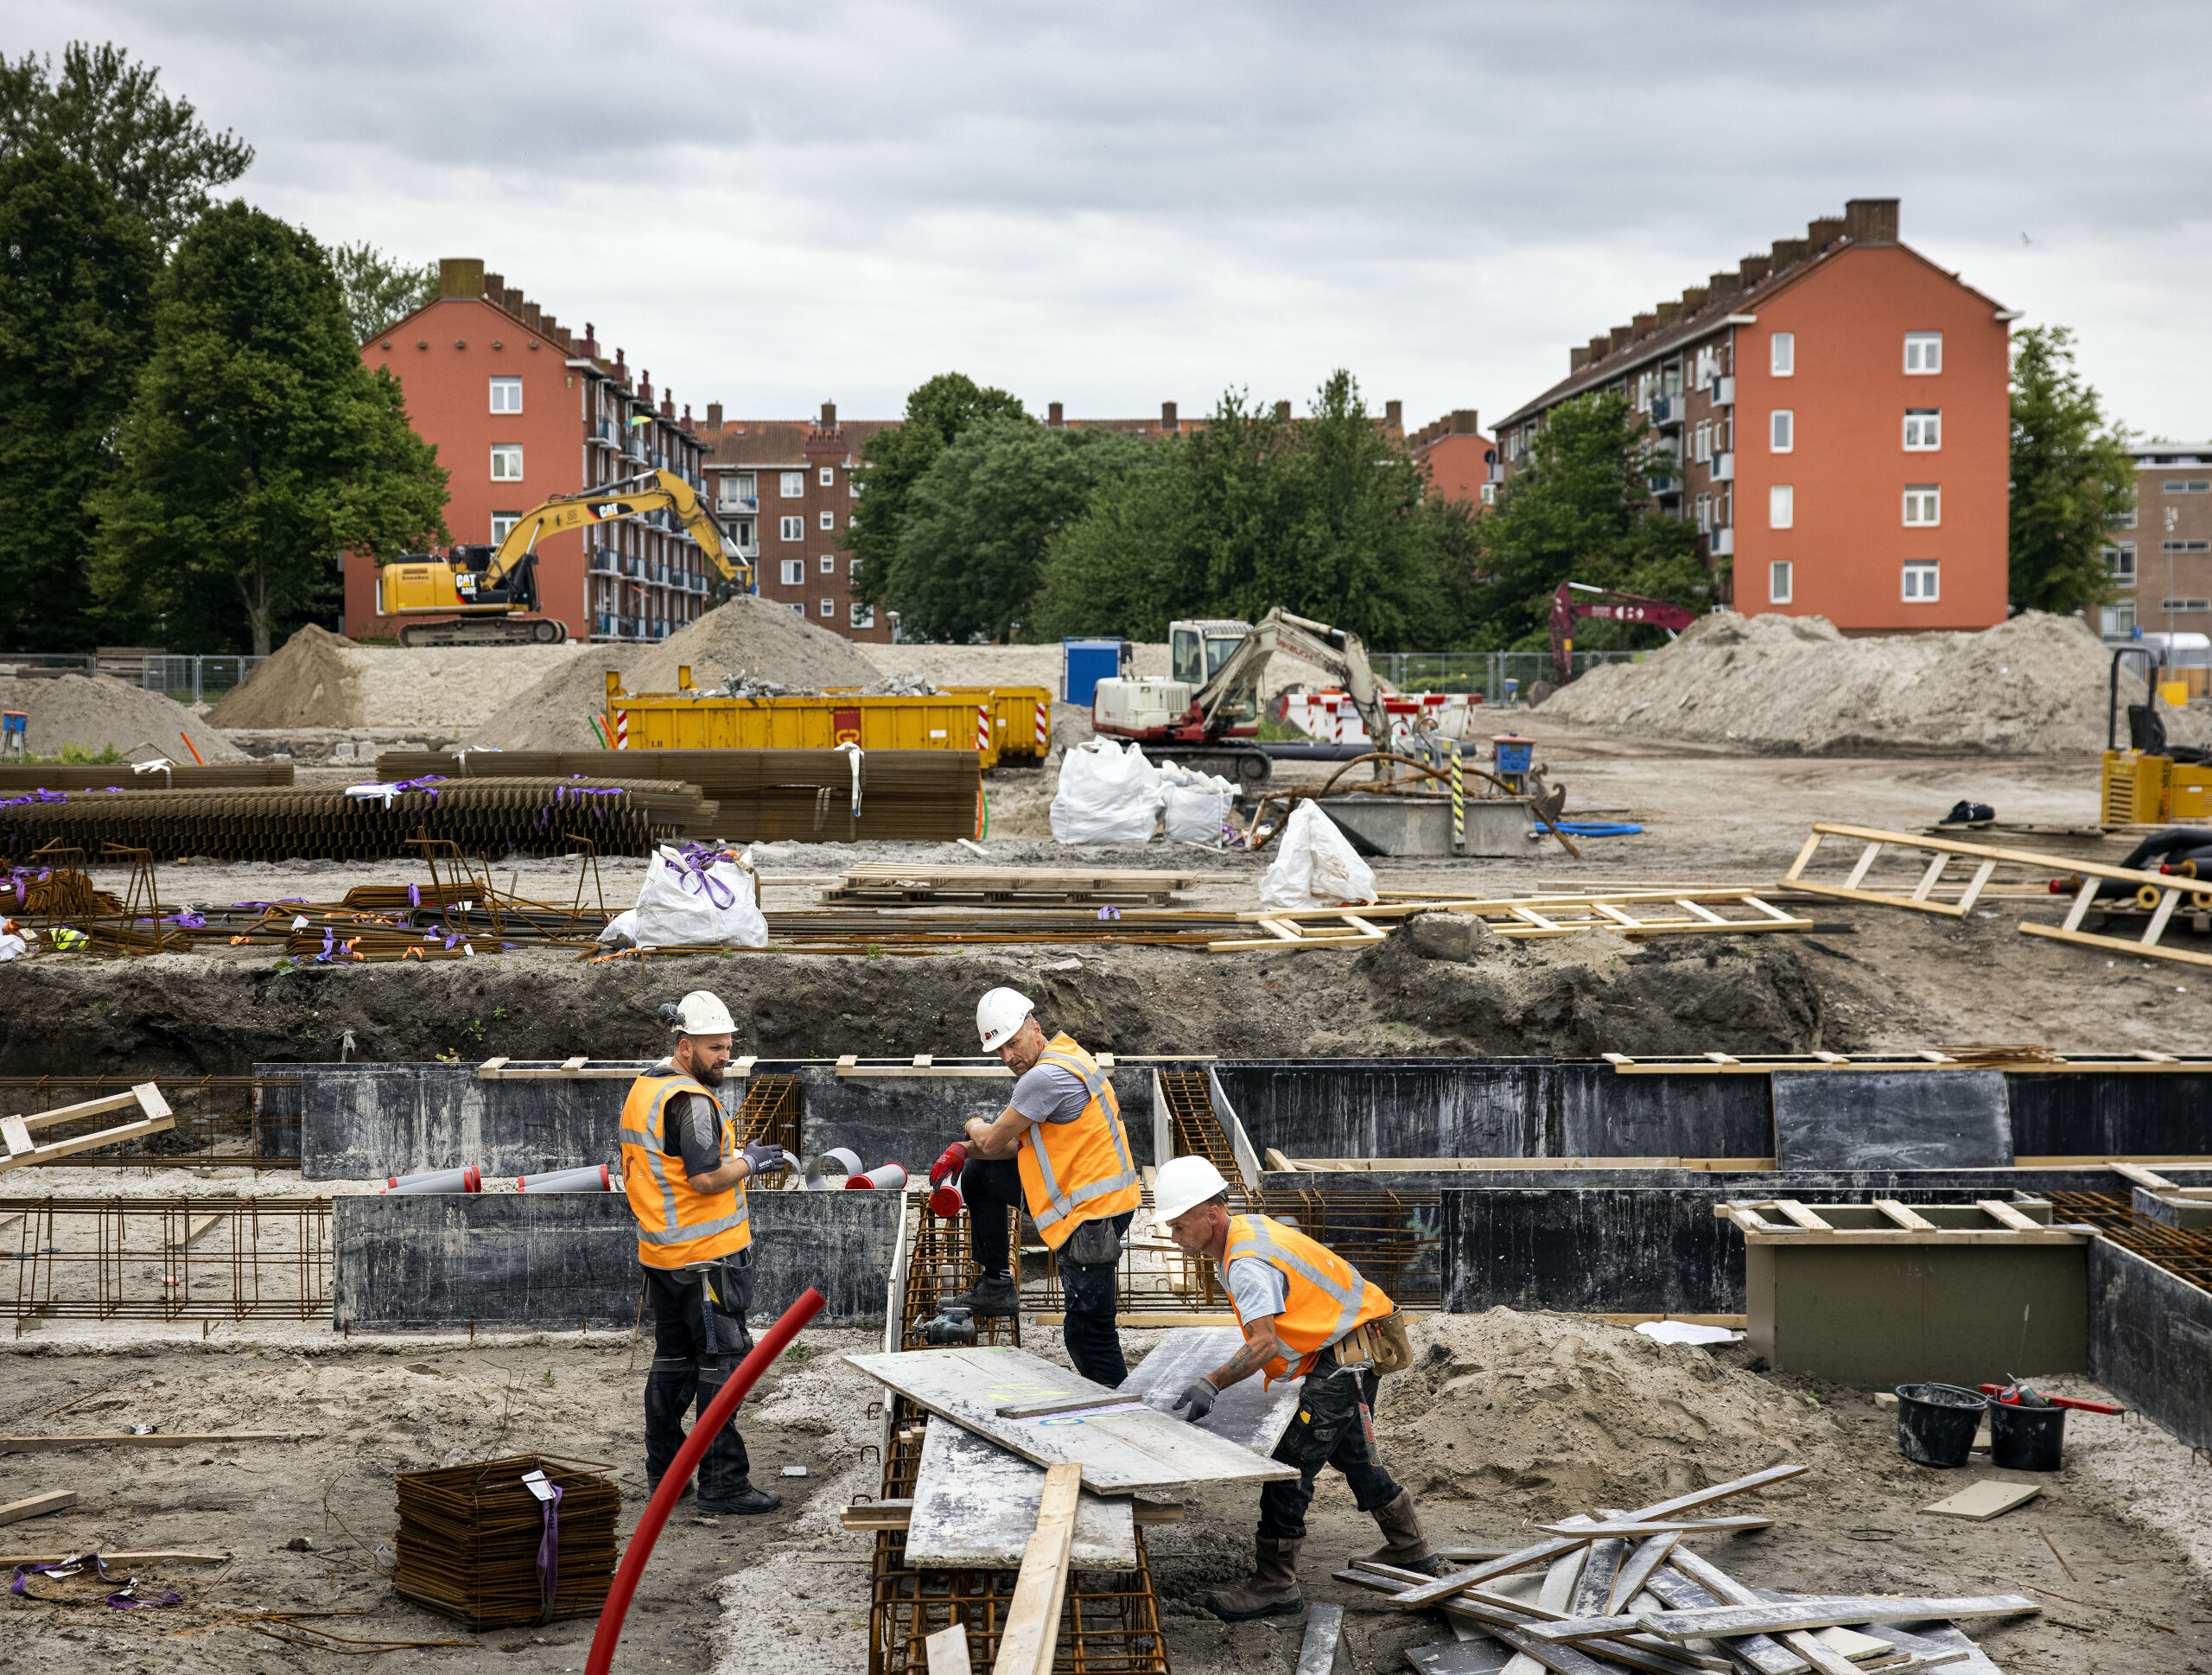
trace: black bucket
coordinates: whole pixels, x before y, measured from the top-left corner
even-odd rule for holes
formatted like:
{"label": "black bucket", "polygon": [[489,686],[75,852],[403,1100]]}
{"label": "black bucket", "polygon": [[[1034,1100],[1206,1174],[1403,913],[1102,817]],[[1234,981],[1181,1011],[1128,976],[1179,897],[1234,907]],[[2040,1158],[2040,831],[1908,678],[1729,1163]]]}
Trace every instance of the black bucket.
{"label": "black bucket", "polygon": [[1899,1448],[1906,1460],[1934,1468],[1957,1468],[1967,1465],[1973,1441],[1990,1402],[1982,1394],[1940,1383],[1897,1385]]}
{"label": "black bucket", "polygon": [[1991,1465],[2000,1469],[2045,1472],[2059,1470],[2062,1460],[2063,1428],[2067,1410],[2060,1406],[2040,1407],[1993,1402],[1988,1408],[1991,1430]]}

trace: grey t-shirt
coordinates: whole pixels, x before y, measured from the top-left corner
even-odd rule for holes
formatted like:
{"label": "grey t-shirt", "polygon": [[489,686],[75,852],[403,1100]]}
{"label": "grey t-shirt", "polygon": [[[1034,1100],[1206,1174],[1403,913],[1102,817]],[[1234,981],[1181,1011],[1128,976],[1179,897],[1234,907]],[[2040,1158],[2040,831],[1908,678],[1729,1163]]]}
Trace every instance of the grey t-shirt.
{"label": "grey t-shirt", "polygon": [[1068,1124],[1079,1118],[1090,1097],[1081,1078],[1062,1066],[1039,1061],[1016,1081],[1010,1101],[1012,1108],[1033,1124]]}
{"label": "grey t-shirt", "polygon": [[[721,1112],[718,1104],[710,1098],[686,1091],[671,1098],[663,1119],[663,1150],[670,1156],[681,1156],[686,1175],[694,1177],[713,1172],[723,1161],[721,1147]],[[649,1073],[662,1075],[676,1073],[671,1061],[664,1060]]]}
{"label": "grey t-shirt", "polygon": [[1248,1325],[1260,1319],[1278,1316],[1286,1311],[1287,1291],[1286,1276],[1273,1264],[1256,1256],[1243,1256],[1229,1262],[1224,1279],[1235,1300],[1239,1320]]}

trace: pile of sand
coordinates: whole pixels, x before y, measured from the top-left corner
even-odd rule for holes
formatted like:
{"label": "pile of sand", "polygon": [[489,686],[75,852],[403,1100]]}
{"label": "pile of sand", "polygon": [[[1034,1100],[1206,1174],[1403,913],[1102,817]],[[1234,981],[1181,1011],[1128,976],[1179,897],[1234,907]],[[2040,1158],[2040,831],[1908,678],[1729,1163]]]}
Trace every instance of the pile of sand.
{"label": "pile of sand", "polygon": [[60,756],[65,745],[76,745],[94,755],[111,748],[137,761],[157,755],[188,764],[192,758],[179,733],[188,734],[203,761],[232,762],[248,760],[192,710],[158,693],[145,691],[111,677],[68,675],[48,678],[0,678],[0,710],[26,712],[29,753],[43,757]]}
{"label": "pile of sand", "polygon": [[1586,1316],[1516,1313],[1501,1306],[1484,1314],[1428,1315],[1410,1326],[1415,1366],[1385,1380],[1376,1422],[1383,1461],[1409,1489],[1490,1499],[1502,1490],[1537,1491],[1561,1513],[1603,1506],[1632,1507],[1789,1460],[1813,1463],[1839,1442],[1835,1423],[1825,1410],[1692,1347],[1671,1346]]}
{"label": "pile of sand", "polygon": [[2101,749],[2105,741],[2108,653],[2082,619],[2029,612],[1986,631],[1847,639],[1825,618],[1719,614],[1704,618],[1643,664],[1614,664],[1594,669],[1538,706],[1542,716],[1676,738],[1732,742],[1775,754],[1847,754],[1901,749],[2058,755]]}
{"label": "pile of sand", "polygon": [[213,710],[210,722],[226,729],[341,728],[458,732],[478,724],[511,699],[514,693],[572,664],[591,648],[577,643],[467,647],[365,647],[311,624],[300,630]]}
{"label": "pile of sand", "polygon": [[881,672],[853,643],[809,621],[798,613],[752,595],[740,595],[715,608],[666,640],[646,645],[593,645],[507,703],[468,732],[464,742],[477,748],[592,749],[600,744],[587,719],[605,709],[605,672],[620,671],[630,692],[675,691],[679,666],[690,666],[695,686],[712,689],[741,675],[774,682],[798,691],[827,686],[867,686],[881,679]]}

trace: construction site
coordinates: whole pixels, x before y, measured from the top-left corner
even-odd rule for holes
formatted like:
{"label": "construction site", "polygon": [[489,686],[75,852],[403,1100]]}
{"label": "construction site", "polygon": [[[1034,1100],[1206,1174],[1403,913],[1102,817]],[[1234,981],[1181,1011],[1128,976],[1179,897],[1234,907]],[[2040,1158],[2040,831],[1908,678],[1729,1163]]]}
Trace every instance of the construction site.
{"label": "construction site", "polygon": [[[2212,1064],[2200,1034],[2212,979],[2212,712],[2069,619],[2027,614],[1984,633],[1847,640],[1817,619],[1713,614],[1649,656],[1594,670],[1534,704],[1378,680],[1351,637],[1297,618],[1213,627],[1221,647],[1139,644],[1077,692],[1058,646],[859,646],[741,595],[659,644],[365,646],[308,628],[213,707],[96,677],[0,671],[35,761],[1,761],[1,1246],[17,1264],[1,1365],[0,1514],[16,1577],[3,1640],[23,1665],[291,1670],[372,1652],[387,1669],[606,1665],[813,1675],[1612,1672],[2194,1670],[2212,1667]],[[736,1513],[653,1490],[639,1420],[655,1350],[625,1102],[696,1028],[669,1017],[702,991],[728,1008],[719,1104],[748,1162],[749,1344],[736,1420],[770,1509]],[[1004,989],[1098,1081],[1135,1176],[1109,1263],[1119,1384],[1077,1371],[1066,1227],[961,1192],[1017,1080],[977,1009]],[[1335,1335],[1304,1376],[1219,1378],[1249,1348],[1238,1291],[1164,1191],[1199,1159],[1236,1228],[1290,1229],[1378,1292],[1403,1341],[1363,1373]],[[1376,1379],[1354,1422],[1421,1519],[1410,1544],[1330,1469],[1285,1464],[1287,1443],[1344,1376]],[[1255,1515],[1303,1474],[1315,1491],[1294,1541],[1295,1589],[1243,1614],[1214,1608],[1255,1573]],[[1003,1245],[1016,1305],[965,1307]]]}

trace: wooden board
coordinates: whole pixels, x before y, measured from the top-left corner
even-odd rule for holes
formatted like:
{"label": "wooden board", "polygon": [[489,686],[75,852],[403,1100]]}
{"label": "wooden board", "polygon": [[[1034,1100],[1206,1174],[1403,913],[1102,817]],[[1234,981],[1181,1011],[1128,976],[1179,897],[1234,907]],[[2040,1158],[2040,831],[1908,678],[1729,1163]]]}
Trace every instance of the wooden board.
{"label": "wooden board", "polygon": [[[904,1550],[910,1565],[1010,1570],[1019,1566],[1038,1519],[1047,1474],[1045,1469],[952,1423],[938,1419],[926,1426]],[[1077,1570],[1133,1571],[1138,1567],[1131,1501],[1126,1497],[1104,1498],[1086,1493],[1077,1504],[1071,1562]]]}
{"label": "wooden board", "polygon": [[2028,1502],[2042,1493],[2041,1485],[1986,1479],[1923,1508],[1926,1513],[1986,1522]]}
{"label": "wooden board", "polygon": [[1780,1169],[1873,1170],[2012,1167],[2015,1157],[2003,1073],[1996,1070],[1938,1070],[1931,1072],[1795,1070],[1774,1072],[1772,1082],[1777,1164]]}
{"label": "wooden board", "polygon": [[[162,1564],[225,1565],[232,1561],[232,1555],[190,1551],[115,1551],[102,1549],[99,1555],[110,1566]],[[0,1569],[28,1564],[55,1564],[89,1556],[93,1549],[36,1553],[0,1553]]]}
{"label": "wooden board", "polygon": [[[1192,1381],[1210,1373],[1230,1360],[1244,1341],[1238,1328],[1180,1326],[1167,1333],[1118,1388],[1122,1392],[1137,1395],[1155,1409],[1165,1411]],[[1194,1427],[1237,1446],[1264,1454],[1271,1451],[1289,1423],[1302,1392],[1303,1380],[1289,1380],[1265,1388],[1256,1375],[1223,1391],[1212,1411]]]}
{"label": "wooden board", "polygon": [[1020,1564],[1015,1589],[1008,1606],[993,1675],[1050,1675],[1054,1665],[1082,1480],[1081,1466],[1062,1462],[1048,1468],[1039,1513]]}
{"label": "wooden board", "polygon": [[1309,1608],[1306,1632],[1302,1640],[1295,1675],[1353,1675],[1353,1664],[1344,1633],[1344,1608],[1341,1605],[1316,1602]]}
{"label": "wooden board", "polygon": [[1407,1648],[1404,1655],[1409,1665],[1420,1675],[1497,1675],[1516,1654],[1513,1649],[1485,1634],[1477,1639]]}
{"label": "wooden board", "polygon": [[1645,1614],[1582,1619],[1536,1625],[1528,1632],[1546,1641],[1587,1640],[1625,1633],[1645,1632],[1674,1641],[1776,1633],[1831,1626],[2039,1613],[2041,1607],[2024,1595],[1927,1597],[1872,1595],[1816,1596],[1781,1603],[1700,1607]]}
{"label": "wooden board", "polygon": [[0,1525],[75,1506],[79,1499],[76,1490],[62,1489],[52,1491],[0,1506]]}
{"label": "wooden board", "polygon": [[956,1623],[927,1637],[925,1642],[927,1675],[971,1675],[973,1666],[964,1624]]}
{"label": "wooden board", "polygon": [[1297,1470],[1144,1405],[1022,1420],[1001,1418],[995,1410],[1005,1404],[1091,1391],[1104,1398],[1114,1393],[1017,1348],[982,1347],[845,1356],[847,1362],[936,1415],[957,1423],[1039,1465],[1080,1464],[1086,1483],[1100,1493],[1133,1493],[1208,1482],[1261,1482],[1295,1477]]}
{"label": "wooden board", "polygon": [[250,1431],[217,1434],[159,1433],[80,1436],[0,1436],[0,1453],[101,1446],[169,1448],[255,1442],[280,1442],[305,1437],[311,1434],[278,1431]]}

